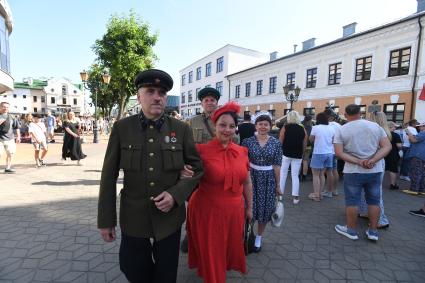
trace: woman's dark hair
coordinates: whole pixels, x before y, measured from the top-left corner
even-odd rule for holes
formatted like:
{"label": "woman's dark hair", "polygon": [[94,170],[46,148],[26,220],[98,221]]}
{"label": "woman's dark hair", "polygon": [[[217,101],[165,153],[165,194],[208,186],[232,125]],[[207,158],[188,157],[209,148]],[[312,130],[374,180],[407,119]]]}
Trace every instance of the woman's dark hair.
{"label": "woman's dark hair", "polygon": [[324,125],[328,125],[329,124],[328,120],[328,116],[323,112],[322,112],[318,114],[317,113],[316,120],[316,125],[320,125],[320,124]]}
{"label": "woman's dark hair", "polygon": [[259,122],[264,121],[268,121],[270,125],[271,126],[272,126],[272,122],[270,117],[266,115],[262,115],[260,116],[255,120],[255,124],[257,124]]}
{"label": "woman's dark hair", "polygon": [[238,125],[238,116],[235,112],[227,111],[229,112],[225,112],[221,114],[221,115],[217,117],[217,122],[220,116],[221,117],[223,115],[227,114],[229,115],[234,119],[235,125]]}

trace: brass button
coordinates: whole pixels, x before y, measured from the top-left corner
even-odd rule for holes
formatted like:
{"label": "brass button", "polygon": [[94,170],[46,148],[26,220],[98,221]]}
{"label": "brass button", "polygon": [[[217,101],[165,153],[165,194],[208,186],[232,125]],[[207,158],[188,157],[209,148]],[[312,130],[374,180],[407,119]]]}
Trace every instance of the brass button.
{"label": "brass button", "polygon": [[149,153],[149,156],[152,157],[154,156],[154,153]]}
{"label": "brass button", "polygon": [[155,169],[151,167],[147,170],[149,170],[151,172]]}
{"label": "brass button", "polygon": [[128,148],[131,149],[132,147],[132,145],[129,145]]}
{"label": "brass button", "polygon": [[153,143],[154,140],[152,138],[148,140],[150,143]]}
{"label": "brass button", "polygon": [[148,184],[152,187],[156,185],[155,184],[154,182],[150,182],[150,184]]}
{"label": "brass button", "polygon": [[152,129],[155,127],[152,125],[150,125],[149,128]]}
{"label": "brass button", "polygon": [[175,150],[175,146],[172,146],[171,149],[174,150]]}

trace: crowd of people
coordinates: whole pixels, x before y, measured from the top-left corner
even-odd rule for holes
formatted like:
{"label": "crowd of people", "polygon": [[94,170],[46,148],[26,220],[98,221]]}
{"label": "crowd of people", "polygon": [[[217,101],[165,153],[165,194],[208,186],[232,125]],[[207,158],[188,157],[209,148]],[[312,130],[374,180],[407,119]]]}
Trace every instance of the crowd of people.
{"label": "crowd of people", "polygon": [[[368,218],[369,226],[365,233],[368,240],[379,241],[378,229],[389,228],[389,220],[384,211],[384,172],[389,171],[389,190],[398,190],[398,176],[410,182],[410,188],[402,192],[412,195],[425,195],[425,124],[412,119],[407,125],[398,125],[388,120],[384,112],[374,112],[366,119],[362,119],[359,105],[351,104],[346,107],[344,121],[329,107],[314,117],[303,117],[295,110],[288,112],[278,132],[268,111],[260,111],[252,116],[245,114],[243,123],[238,123],[239,105],[232,101],[218,108],[220,92],[208,86],[197,93],[204,112],[186,123],[177,115],[165,115],[167,92],[174,86],[171,76],[164,71],[151,69],[139,73],[135,79],[138,100],[142,107],[141,112],[115,122],[113,127],[105,126],[102,132],[110,134],[101,175],[98,209],[98,227],[105,242],[116,240],[117,213],[116,209],[117,181],[120,169],[124,172],[124,186],[119,194],[121,239],[119,254],[120,268],[130,282],[176,282],[179,251],[188,252],[188,266],[195,269],[206,283],[226,282],[226,271],[233,269],[246,274],[246,252],[244,238],[246,223],[257,223],[257,228],[253,248],[254,253],[261,253],[264,232],[276,209],[278,201],[284,196],[290,171],[292,205],[302,205],[300,194],[311,170],[313,190],[307,197],[318,204],[325,198],[331,199],[340,195],[338,190],[340,174],[343,178],[346,223],[335,225],[336,232],[352,240],[358,240],[357,222],[358,216]],[[64,132],[62,158],[80,161],[86,157],[81,148],[83,134],[90,129],[92,124],[77,118],[73,112],[68,112],[63,121],[58,121],[49,112],[44,122],[39,115],[27,115],[28,134],[34,146],[34,159],[37,167],[43,166],[49,143],[55,143],[54,130],[60,125]],[[11,172],[11,158],[21,137],[20,125],[7,114],[8,103],[0,103],[0,153],[7,152],[5,173]],[[186,238],[180,244],[181,228],[186,219]],[[414,215],[425,217],[424,207],[409,212]],[[338,163],[343,163],[343,171],[338,169]],[[108,124],[99,120],[100,125]]]}
{"label": "crowd of people", "polygon": [[[81,160],[87,156],[82,152],[82,145],[85,141],[85,136],[93,132],[95,122],[93,117],[83,116],[77,117],[73,111],[69,111],[61,115],[53,115],[51,111],[47,111],[46,115],[36,114],[25,114],[20,117],[9,114],[9,103],[4,101],[0,103],[0,156],[6,151],[6,165],[3,173],[14,174],[15,170],[12,166],[13,157],[17,149],[16,144],[23,143],[31,143],[34,148],[34,157],[36,169],[47,165],[44,159],[48,152],[49,144],[56,143],[55,135],[63,135],[62,156],[63,162],[68,158],[74,161],[77,161],[77,165],[82,165]],[[110,130],[115,122],[115,118],[107,119],[100,117],[97,122],[98,128],[100,135],[109,136]]]}
{"label": "crowd of people", "polygon": [[[173,85],[171,77],[161,70],[151,69],[138,74],[135,80],[138,100],[142,107],[141,113],[116,122],[111,134],[103,165],[99,198],[98,225],[102,237],[106,242],[115,241],[117,220],[116,205],[117,190],[116,183],[119,170],[124,170],[124,187],[121,191],[120,222],[121,230],[120,267],[130,282],[176,282],[179,248],[188,254],[188,266],[195,269],[204,282],[225,282],[228,269],[246,273],[246,261],[244,237],[246,223],[258,223],[253,249],[255,253],[261,252],[264,232],[287,185],[287,174],[291,173],[292,205],[300,205],[300,189],[312,170],[313,190],[308,197],[315,202],[341,195],[338,190],[340,173],[343,177],[346,223],[335,226],[336,232],[354,240],[359,239],[356,227],[358,215],[369,218],[369,228],[364,232],[370,241],[379,241],[378,229],[389,228],[389,222],[385,216],[382,185],[385,171],[390,171],[390,190],[398,190],[397,179],[401,151],[405,153],[402,159],[408,168],[402,166],[411,182],[408,194],[425,194],[425,123],[409,122],[410,127],[417,127],[419,131],[402,130],[403,137],[397,137],[397,130],[400,126],[386,120],[386,115],[381,112],[370,113],[369,119],[362,119],[359,105],[350,104],[346,108],[344,121],[329,107],[315,117],[302,117],[295,111],[288,112],[277,135],[270,113],[261,111],[251,117],[245,113],[243,123],[237,125],[240,106],[233,102],[217,107],[221,94],[214,88],[206,87],[197,93],[204,112],[185,123],[176,115],[164,115],[166,95]],[[186,239],[179,243],[182,225],[186,217]],[[422,208],[409,212],[414,215],[425,216]],[[402,148],[406,139],[409,143],[409,149]],[[338,169],[339,162],[344,164],[342,172]]]}

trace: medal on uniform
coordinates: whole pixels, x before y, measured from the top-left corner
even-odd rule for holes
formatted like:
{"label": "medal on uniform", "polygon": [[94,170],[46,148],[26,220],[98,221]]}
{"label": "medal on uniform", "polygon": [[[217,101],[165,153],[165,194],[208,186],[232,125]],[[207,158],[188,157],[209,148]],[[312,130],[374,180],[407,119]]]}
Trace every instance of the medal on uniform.
{"label": "medal on uniform", "polygon": [[169,136],[165,136],[164,141],[165,139],[165,143],[169,143],[170,141],[170,137]]}
{"label": "medal on uniform", "polygon": [[171,142],[175,143],[176,141],[177,143],[176,134],[175,132],[171,132],[170,134],[171,138]]}

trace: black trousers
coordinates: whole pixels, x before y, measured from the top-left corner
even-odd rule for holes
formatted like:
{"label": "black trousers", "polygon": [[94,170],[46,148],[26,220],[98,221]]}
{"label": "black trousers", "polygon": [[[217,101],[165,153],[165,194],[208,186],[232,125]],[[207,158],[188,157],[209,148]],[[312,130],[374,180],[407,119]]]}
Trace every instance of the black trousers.
{"label": "black trousers", "polygon": [[171,283],[176,282],[179,254],[179,249],[181,230],[179,230],[166,238],[159,241],[154,241],[152,245],[150,238],[142,238],[134,237],[122,234],[120,249],[119,254],[120,268],[130,282],[135,283]]}

